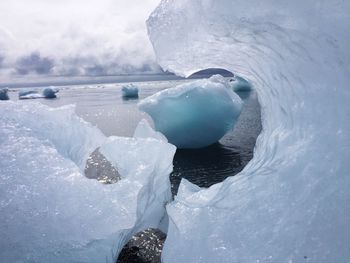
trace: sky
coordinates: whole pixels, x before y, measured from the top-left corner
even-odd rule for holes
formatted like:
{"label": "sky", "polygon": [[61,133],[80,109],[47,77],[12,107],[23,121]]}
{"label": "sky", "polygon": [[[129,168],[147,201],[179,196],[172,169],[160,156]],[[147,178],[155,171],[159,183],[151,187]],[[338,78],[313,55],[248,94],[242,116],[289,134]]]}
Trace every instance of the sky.
{"label": "sky", "polygon": [[161,72],[157,64],[151,44],[148,39],[145,21],[158,4],[160,0],[0,0],[0,78],[15,78],[21,76],[95,76]]}

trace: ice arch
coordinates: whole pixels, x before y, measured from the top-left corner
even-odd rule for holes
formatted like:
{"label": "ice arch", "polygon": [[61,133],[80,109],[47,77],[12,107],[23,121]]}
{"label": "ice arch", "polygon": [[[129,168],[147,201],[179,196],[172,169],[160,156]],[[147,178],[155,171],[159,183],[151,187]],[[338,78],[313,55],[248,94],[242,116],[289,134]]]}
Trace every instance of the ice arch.
{"label": "ice arch", "polygon": [[350,257],[349,243],[350,239],[350,207],[349,146],[350,110],[349,106],[350,54],[347,48],[350,44],[349,15],[350,2],[337,0],[331,1],[295,1],[291,2],[271,0],[263,1],[252,0],[244,1],[220,0],[163,0],[147,21],[149,34],[159,62],[163,69],[185,76],[206,68],[224,68],[241,75],[253,83],[257,90],[262,108],[262,120],[263,130],[257,141],[253,159],[240,174],[208,189],[201,189],[185,181],[181,183],[177,198],[167,206],[170,223],[163,255],[163,262],[301,262],[308,260],[315,262],[341,262]]}

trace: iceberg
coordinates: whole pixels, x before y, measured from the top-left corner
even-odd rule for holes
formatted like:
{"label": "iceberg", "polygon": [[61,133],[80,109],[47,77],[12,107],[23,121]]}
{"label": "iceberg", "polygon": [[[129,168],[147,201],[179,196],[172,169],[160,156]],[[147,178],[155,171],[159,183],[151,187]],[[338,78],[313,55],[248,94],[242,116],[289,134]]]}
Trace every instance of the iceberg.
{"label": "iceberg", "polygon": [[19,91],[19,99],[30,99],[45,98],[49,99],[56,98],[56,93],[60,91],[59,90],[52,87],[47,87],[40,91],[41,90],[25,90]]}
{"label": "iceberg", "polygon": [[126,85],[122,87],[122,97],[125,98],[136,98],[138,97],[138,93],[139,91],[138,87],[133,84],[128,84],[130,85]]}
{"label": "iceberg", "polygon": [[[78,117],[72,105],[55,108],[51,108],[36,102],[29,102],[25,104],[18,102],[0,104],[0,236],[0,262],[116,262],[117,256],[122,248],[133,235],[144,229],[157,228],[165,218],[165,204],[171,199],[169,174],[172,170],[172,162],[176,147],[161,140],[149,137],[139,127],[139,132],[144,138],[105,137],[100,130]],[[83,173],[86,161],[96,148],[117,170],[121,178],[114,184],[107,185],[85,177]]]}
{"label": "iceberg", "polygon": [[230,86],[232,87],[233,91],[238,92],[245,92],[253,90],[251,85],[248,81],[243,78],[238,76],[235,76],[229,80]]}
{"label": "iceberg", "polygon": [[0,100],[9,100],[8,91],[8,89],[7,88],[3,88],[1,89],[0,90]]}
{"label": "iceberg", "polygon": [[196,187],[184,179],[174,201],[167,205],[169,228],[162,256],[163,262],[325,262],[346,262],[350,257],[349,245],[350,241],[350,178],[349,174],[350,146],[350,94],[349,90],[350,82],[350,32],[347,28],[350,22],[350,1],[304,1],[282,2],[271,0],[262,1],[254,0],[243,1],[217,0],[198,1],[194,0],[163,0],[147,20],[148,30],[158,61],[163,69],[185,77],[205,68],[222,68],[231,71],[249,81],[257,91],[262,112],[262,131],[257,140],[253,158],[241,173],[207,189]]}
{"label": "iceberg", "polygon": [[155,125],[155,129],[165,135],[169,142],[179,148],[201,148],[212,144],[216,142],[226,134],[229,130],[233,129],[234,125],[240,114],[242,105],[242,101],[231,89],[226,79],[219,75],[215,75],[210,78],[199,80],[179,85],[173,88],[163,90],[141,101],[138,106],[140,110],[149,114],[152,118]]}
{"label": "iceberg", "polygon": [[47,87],[49,88],[45,88],[42,92],[42,96],[43,94],[44,98],[55,98],[57,97],[56,93],[60,92],[59,91],[58,89],[55,89],[51,87]]}

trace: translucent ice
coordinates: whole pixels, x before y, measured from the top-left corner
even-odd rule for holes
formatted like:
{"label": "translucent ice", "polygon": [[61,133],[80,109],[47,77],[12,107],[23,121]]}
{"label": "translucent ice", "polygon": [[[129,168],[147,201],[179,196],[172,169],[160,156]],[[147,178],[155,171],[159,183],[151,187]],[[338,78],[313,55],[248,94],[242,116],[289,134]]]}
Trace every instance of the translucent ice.
{"label": "translucent ice", "polygon": [[138,87],[133,84],[128,84],[130,85],[126,85],[122,87],[122,97],[127,98],[136,98],[138,97],[138,93],[139,91]]}
{"label": "translucent ice", "polygon": [[8,91],[8,89],[7,88],[3,88],[1,89],[0,90],[0,100],[9,100]]}
{"label": "translucent ice", "polygon": [[237,92],[246,91],[250,91],[252,88],[251,84],[246,80],[244,78],[237,76],[232,77],[234,78],[230,78],[229,83],[230,85],[236,93]]}
{"label": "translucent ice", "polygon": [[244,1],[220,0],[163,0],[147,21],[149,34],[157,56],[157,60],[164,69],[185,76],[206,68],[224,68],[248,80],[257,90],[261,107],[263,128],[255,146],[254,157],[241,173],[207,189],[201,189],[184,180],[175,201],[167,206],[170,225],[162,257],[164,262],[325,262],[346,262],[350,257],[350,190],[349,162],[350,158],[350,94],[349,90],[350,82],[350,33],[348,26],[350,22],[350,1],[301,1],[250,0]]}
{"label": "translucent ice", "polygon": [[[72,106],[67,106],[53,109],[39,103],[31,102],[25,104],[17,102],[9,102],[0,105],[0,252],[0,262],[116,262],[116,258],[123,245],[135,234],[141,230],[151,227],[157,227],[164,215],[164,205],[171,198],[170,191],[169,174],[172,169],[172,159],[176,148],[166,142],[151,138],[129,138],[113,137],[107,138],[95,127],[77,117]],[[95,180],[88,179],[82,174],[87,158],[99,146],[102,153],[118,171],[121,177],[117,183],[108,185],[102,184]]]}
{"label": "translucent ice", "polygon": [[225,78],[219,75],[215,75],[208,79],[199,80],[180,85],[174,88],[167,89],[159,92],[145,99],[139,103],[139,109],[149,114],[154,121],[156,130],[165,135],[169,142],[180,148],[198,148],[207,146],[216,142],[230,130],[233,128],[241,110],[242,102],[240,98],[232,91]]}

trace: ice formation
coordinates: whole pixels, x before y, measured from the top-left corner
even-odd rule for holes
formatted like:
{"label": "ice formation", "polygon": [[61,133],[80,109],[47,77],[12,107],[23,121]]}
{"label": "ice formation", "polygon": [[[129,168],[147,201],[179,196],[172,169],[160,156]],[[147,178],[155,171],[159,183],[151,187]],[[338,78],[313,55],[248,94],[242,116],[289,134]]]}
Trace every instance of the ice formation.
{"label": "ice formation", "polygon": [[122,87],[122,97],[127,98],[136,98],[138,97],[138,93],[139,91],[138,87],[133,84],[128,84],[130,85],[126,85]]}
{"label": "ice formation", "polygon": [[169,142],[180,148],[199,148],[207,146],[216,142],[235,126],[234,125],[239,116],[242,105],[242,101],[230,88],[226,79],[219,75],[215,75],[208,79],[203,79],[179,85],[173,88],[163,90],[145,99],[139,103],[139,109],[149,114],[152,118],[155,124],[155,129],[165,135]]}
{"label": "ice formation", "polygon": [[42,91],[36,89],[30,90],[25,90],[19,91],[19,99],[31,99],[44,98],[53,99],[51,98],[56,98],[56,93],[60,90],[55,89],[52,87],[48,87],[41,90]]}
{"label": "ice formation", "polygon": [[238,92],[251,91],[252,87],[250,83],[246,80],[244,78],[237,76],[235,76],[229,80],[229,83],[232,88],[235,92]]}
{"label": "ice formation", "polygon": [[[73,106],[66,106],[54,109],[35,102],[23,103],[17,102],[0,104],[0,248],[0,262],[116,262],[116,256],[131,236],[144,229],[158,226],[164,215],[164,206],[171,196],[169,179],[175,147],[163,141],[152,138],[137,138],[105,137],[99,130],[75,115]],[[122,178],[116,184],[104,185],[95,180],[87,179],[82,173],[87,157],[99,146],[101,153],[116,167]],[[140,127],[139,134],[145,134]]]}
{"label": "ice formation", "polygon": [[1,89],[0,90],[0,100],[9,100],[8,91],[8,89],[7,88],[3,88]]}
{"label": "ice formation", "polygon": [[176,198],[167,208],[170,225],[162,256],[163,262],[336,262],[346,262],[350,257],[350,191],[349,161],[350,157],[350,105],[350,54],[349,1],[296,1],[254,0],[242,1],[220,0],[163,0],[147,21],[149,34],[159,62],[163,69],[185,76],[206,68],[224,68],[241,76],[251,82],[258,93],[262,111],[262,121],[263,129],[257,141],[253,159],[240,174],[208,189],[201,189],[184,180]]}
{"label": "ice formation", "polygon": [[56,98],[56,93],[60,92],[58,91],[60,90],[55,89],[52,87],[47,87],[49,88],[45,88],[42,92],[42,96],[43,94],[44,98]]}

